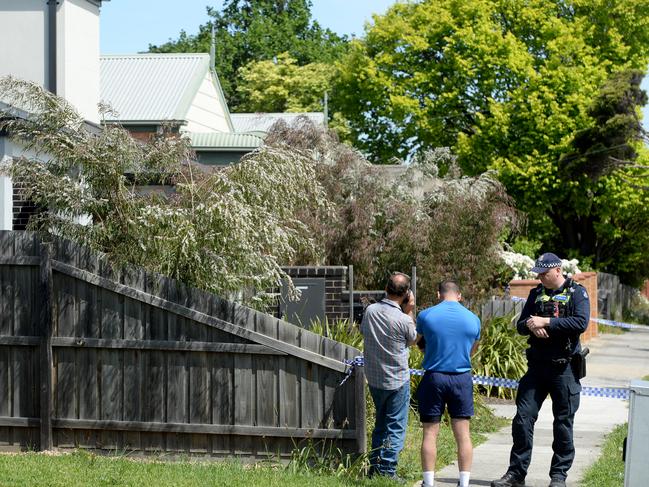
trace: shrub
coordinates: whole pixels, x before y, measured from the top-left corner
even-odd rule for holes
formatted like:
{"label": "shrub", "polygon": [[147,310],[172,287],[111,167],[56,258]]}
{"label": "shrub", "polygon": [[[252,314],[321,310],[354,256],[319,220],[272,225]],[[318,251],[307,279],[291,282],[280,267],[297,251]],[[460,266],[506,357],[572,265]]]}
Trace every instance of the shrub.
{"label": "shrub", "polygon": [[[298,151],[309,154],[317,164],[317,174],[331,205],[332,215],[329,219],[316,218],[307,201],[299,216],[320,242],[324,263],[331,265],[354,265],[356,287],[381,290],[390,271],[407,271],[415,264],[418,270],[418,303],[425,306],[435,301],[437,283],[444,278],[453,277],[460,279],[465,297],[477,299],[499,284],[499,269],[492,264],[498,261],[499,237],[507,229],[516,227],[519,217],[504,189],[490,172],[473,178],[461,176],[448,151],[436,150],[409,166],[397,167],[398,177],[381,167],[373,166],[358,152],[338,141],[332,133],[319,129],[307,120],[301,120],[291,126],[281,123],[274,125],[265,142],[272,146],[289,146]],[[314,264],[309,256],[298,256],[296,264]],[[445,167],[445,177],[438,177],[436,163]]]}
{"label": "shrub", "polygon": [[350,323],[348,319],[342,320],[336,320],[332,322],[327,318],[323,321],[317,321],[313,322],[310,331],[361,350],[363,350],[363,337],[356,323]]}
{"label": "shrub", "polygon": [[624,320],[633,323],[649,325],[649,299],[639,292],[636,292],[633,296],[629,308],[625,312]]}
{"label": "shrub", "polygon": [[[503,317],[495,317],[488,319],[483,322],[480,344],[474,359],[474,372],[479,375],[507,378],[517,380],[525,373],[527,365],[525,354],[526,338],[518,334],[513,323],[517,315],[510,314]],[[487,395],[495,395],[499,397],[512,398],[516,395],[514,390],[501,387],[484,386]]]}
{"label": "shrub", "polygon": [[[241,163],[223,172],[205,174],[195,172],[188,140],[167,134],[144,143],[135,140],[123,128],[111,125],[96,133],[86,130],[82,119],[68,103],[31,83],[8,77],[0,79],[0,90],[4,101],[29,113],[29,117],[0,117],[0,126],[27,149],[48,156],[46,161],[18,157],[4,165],[2,171],[25,183],[27,197],[46,210],[31,222],[31,227],[66,237],[108,254],[115,261],[135,264],[230,298],[263,304],[264,294],[241,291],[274,288],[281,279],[291,280],[279,267],[299,254],[318,261],[318,250],[307,226],[296,216],[307,199],[312,217],[326,219],[328,211],[324,192],[316,177],[316,168],[309,154],[283,146],[266,146],[246,156]],[[174,192],[169,196],[161,192],[147,195],[138,190],[145,183],[172,183]]]}

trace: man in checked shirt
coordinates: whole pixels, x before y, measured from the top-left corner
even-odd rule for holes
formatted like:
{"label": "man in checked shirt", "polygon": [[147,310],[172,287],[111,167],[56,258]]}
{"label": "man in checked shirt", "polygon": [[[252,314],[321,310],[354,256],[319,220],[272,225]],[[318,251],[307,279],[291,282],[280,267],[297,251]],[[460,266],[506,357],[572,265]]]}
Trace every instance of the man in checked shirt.
{"label": "man in checked shirt", "polygon": [[410,277],[402,273],[393,273],[387,282],[385,298],[367,307],[360,326],[360,330],[364,338],[364,359],[366,376],[376,411],[376,420],[373,432],[370,456],[370,475],[382,475],[395,478],[399,452],[403,449],[407,425],[410,396],[410,378],[408,362],[409,348],[415,343],[416,335],[414,310],[415,304],[414,296],[410,289]]}

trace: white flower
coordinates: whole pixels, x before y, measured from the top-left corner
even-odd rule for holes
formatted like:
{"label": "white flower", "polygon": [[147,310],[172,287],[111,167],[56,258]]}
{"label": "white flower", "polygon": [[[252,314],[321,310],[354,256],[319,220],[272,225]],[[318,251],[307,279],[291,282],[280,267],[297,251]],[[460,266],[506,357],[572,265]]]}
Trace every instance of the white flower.
{"label": "white flower", "polygon": [[[511,268],[515,274],[513,279],[517,280],[522,279],[535,279],[538,275],[530,270],[534,267],[535,262],[533,259],[526,255],[508,251],[501,251],[499,254],[505,264]],[[578,267],[579,262],[578,259],[570,259],[572,260],[562,259],[562,271],[570,277],[581,272],[581,271]]]}

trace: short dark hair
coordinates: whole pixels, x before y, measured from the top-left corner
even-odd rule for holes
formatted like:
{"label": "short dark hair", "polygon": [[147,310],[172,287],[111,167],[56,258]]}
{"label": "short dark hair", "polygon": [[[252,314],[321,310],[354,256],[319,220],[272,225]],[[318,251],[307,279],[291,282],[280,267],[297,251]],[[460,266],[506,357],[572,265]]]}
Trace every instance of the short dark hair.
{"label": "short dark hair", "polygon": [[450,292],[460,294],[460,289],[459,285],[457,281],[453,279],[447,279],[442,281],[441,281],[438,288],[440,295],[445,295]]}
{"label": "short dark hair", "polygon": [[391,274],[386,286],[386,290],[389,295],[397,296],[401,297],[406,295],[410,289],[410,277],[406,274],[399,272],[395,272]]}

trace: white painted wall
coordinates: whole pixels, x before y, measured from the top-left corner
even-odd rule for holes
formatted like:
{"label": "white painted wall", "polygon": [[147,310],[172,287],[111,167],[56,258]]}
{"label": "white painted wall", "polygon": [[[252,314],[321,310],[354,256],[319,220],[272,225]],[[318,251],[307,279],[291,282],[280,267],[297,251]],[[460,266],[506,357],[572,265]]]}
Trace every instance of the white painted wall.
{"label": "white painted wall", "polygon": [[57,19],[57,88],[58,94],[70,102],[86,120],[99,123],[98,105],[100,98],[100,72],[99,57],[100,53],[99,38],[99,7],[85,0],[65,0],[58,6]]}
{"label": "white painted wall", "polygon": [[45,85],[47,73],[47,3],[43,0],[0,0],[0,77],[11,75],[31,81],[41,85]]}
{"label": "white painted wall", "polygon": [[[0,230],[12,230],[13,208],[13,186],[10,177],[0,175]],[[10,156],[6,153],[9,149],[7,145],[8,140],[4,137],[0,137],[0,163],[4,164]]]}
{"label": "white painted wall", "polygon": [[212,80],[211,73],[208,71],[194,99],[191,104],[186,117],[187,123],[183,129],[190,132],[231,132],[226,119],[226,110],[221,100]]}
{"label": "white painted wall", "polygon": [[[97,105],[100,98],[99,59],[99,7],[86,0],[58,0],[62,3],[57,6],[57,94],[67,99],[85,119],[94,122],[99,122]],[[48,6],[46,0],[0,0],[0,76],[11,75],[46,86],[48,77]]]}

